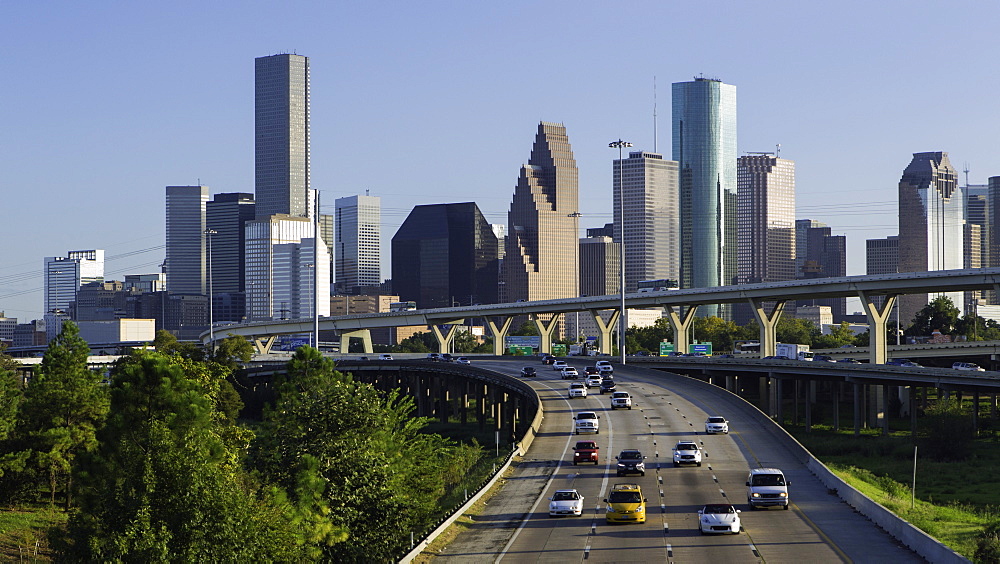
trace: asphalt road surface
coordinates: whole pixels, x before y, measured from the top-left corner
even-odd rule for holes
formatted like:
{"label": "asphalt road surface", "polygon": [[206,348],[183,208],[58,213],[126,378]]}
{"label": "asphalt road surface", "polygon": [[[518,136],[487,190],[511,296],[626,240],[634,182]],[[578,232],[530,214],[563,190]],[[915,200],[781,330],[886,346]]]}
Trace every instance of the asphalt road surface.
{"label": "asphalt road surface", "polygon": [[[514,473],[467,532],[462,533],[437,557],[449,562],[802,562],[918,562],[923,561],[827,490],[777,438],[774,426],[751,416],[754,408],[722,389],[649,369],[614,366],[619,391],[627,391],[633,396],[633,410],[610,410],[610,394],[600,395],[595,387],[587,398],[567,398],[568,381],[560,380],[559,373],[531,358],[520,361],[484,361],[475,365],[515,376],[525,364],[538,368],[538,377],[529,379],[544,403],[545,415],[540,432]],[[745,481],[750,467],[776,467],[783,470],[789,483],[790,509],[773,508],[751,511],[747,505]],[[639,483],[648,502],[645,524],[606,524],[604,499],[615,483]],[[697,510],[707,503],[731,503],[740,510],[744,531],[737,535],[701,535]],[[548,517],[548,499],[556,489],[576,488],[585,498],[582,517]],[[616,477],[615,455],[625,448],[641,450],[646,457],[646,476]],[[679,440],[694,440],[703,447],[703,466],[672,466],[672,446]],[[573,466],[572,447],[580,438],[595,439],[600,447],[600,464]],[[574,435],[572,415],[577,411],[598,411],[602,430],[596,435]],[[730,435],[704,435],[704,420],[710,415],[724,415],[730,422]],[[569,362],[581,371],[590,363],[583,359]]]}

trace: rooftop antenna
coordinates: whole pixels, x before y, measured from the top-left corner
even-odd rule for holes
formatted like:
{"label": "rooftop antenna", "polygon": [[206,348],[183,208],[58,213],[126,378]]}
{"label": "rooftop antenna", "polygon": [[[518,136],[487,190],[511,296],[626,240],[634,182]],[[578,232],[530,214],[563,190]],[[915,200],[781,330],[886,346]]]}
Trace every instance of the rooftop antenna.
{"label": "rooftop antenna", "polygon": [[657,101],[656,82],[656,78],[654,74],[653,87],[654,100],[653,115],[653,125],[654,143],[653,152],[657,154]]}
{"label": "rooftop antenna", "polygon": [[366,196],[369,196],[370,192],[370,191],[371,190],[366,188]]}
{"label": "rooftop antenna", "polygon": [[776,144],[776,156],[780,157],[780,151],[781,147],[780,143],[778,144]]}
{"label": "rooftop antenna", "polygon": [[969,185],[969,165],[966,161],[966,163],[964,163],[964,167],[963,171],[965,175],[966,184],[965,184],[967,188]]}

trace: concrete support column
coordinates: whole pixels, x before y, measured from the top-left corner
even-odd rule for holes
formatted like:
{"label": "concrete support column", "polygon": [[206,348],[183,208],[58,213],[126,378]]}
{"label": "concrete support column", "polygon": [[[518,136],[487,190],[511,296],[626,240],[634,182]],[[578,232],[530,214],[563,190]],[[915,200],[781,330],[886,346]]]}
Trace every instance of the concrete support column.
{"label": "concrete support column", "polygon": [[973,432],[974,436],[978,436],[979,432],[979,405],[980,395],[978,391],[974,391],[972,398],[973,404],[971,412],[972,412],[973,424]]}
{"label": "concrete support column", "polygon": [[770,417],[773,417],[773,412],[771,408],[772,404],[771,400],[770,385],[769,387],[770,379],[766,377],[760,377],[758,380],[758,394],[760,403],[760,407],[763,412]]}
{"label": "concrete support column", "polygon": [[807,383],[807,388],[805,400],[805,425],[807,433],[811,432],[812,422],[812,410],[813,400],[815,393],[815,381],[810,379]]}
{"label": "concrete support column", "polygon": [[908,397],[911,437],[911,439],[915,441],[917,436],[917,411],[916,388],[911,387]]}
{"label": "concrete support column", "polygon": [[799,423],[799,400],[801,392],[801,382],[799,379],[795,379],[793,383],[793,410],[792,425],[797,426]]}
{"label": "concrete support column", "polygon": [[487,318],[487,323],[493,337],[493,351],[494,355],[500,356],[504,354],[504,341],[513,319],[512,317],[504,317],[499,327],[491,320]]}
{"label": "concrete support column", "polygon": [[450,352],[450,347],[458,328],[465,320],[455,320],[451,323],[442,326],[448,326],[447,333],[442,333],[439,325],[435,324],[429,325],[438,343],[439,348],[438,352],[442,354]]}
{"label": "concrete support column", "polygon": [[864,309],[869,322],[869,332],[870,364],[884,364],[888,361],[887,348],[887,337],[886,330],[887,320],[897,299],[897,295],[893,294],[886,295],[881,308],[877,307],[872,301],[872,296],[867,292],[858,290],[858,296]]}
{"label": "concrete support column", "polygon": [[417,414],[418,417],[425,417],[428,415],[426,401],[424,385],[422,378],[418,375],[413,375],[414,380],[413,384],[414,396],[416,400]]}
{"label": "concrete support column", "polygon": [[860,434],[862,420],[861,397],[862,395],[861,384],[855,382],[852,383],[853,389],[853,401],[854,423],[854,436],[859,438]]}
{"label": "concrete support column", "polygon": [[776,355],[776,325],[779,320],[785,304],[785,300],[777,300],[770,311],[765,311],[765,301],[771,301],[758,298],[751,298],[749,301],[760,328],[760,357]]}
{"label": "concrete support column", "polygon": [[486,429],[486,385],[476,385],[476,412],[479,429],[482,431]]}
{"label": "concrete support column", "polygon": [[782,397],[783,397],[783,379],[779,378],[772,378],[772,386],[773,390],[775,418],[780,426],[784,426],[784,413]]}
{"label": "concrete support column", "polygon": [[[693,320],[697,308],[692,306],[663,306],[672,327],[674,339],[674,352],[687,353],[689,346],[688,330]],[[682,316],[681,312],[683,307],[687,307]]]}
{"label": "concrete support column", "polygon": [[882,396],[879,399],[879,406],[880,426],[882,430],[882,436],[889,436],[889,419],[888,404],[890,396],[888,385],[878,385],[874,386]]}
{"label": "concrete support column", "polygon": [[832,382],[833,410],[833,431],[840,431],[840,403],[842,388],[842,382]]}
{"label": "concrete support column", "polygon": [[[261,338],[253,338],[253,344],[258,354],[269,354],[271,348],[276,340],[277,336],[271,335],[262,340]],[[345,349],[342,354],[347,352]]]}
{"label": "concrete support column", "polygon": [[366,354],[373,354],[373,348],[370,330],[366,329],[340,333],[340,354],[347,354],[350,349],[350,338],[360,338],[362,341],[363,349]]}
{"label": "concrete support column", "polygon": [[589,310],[596,324],[599,334],[599,351],[605,355],[611,355],[613,348],[611,334],[617,326],[620,315],[620,310],[613,310],[610,317],[606,323],[600,315],[600,310]]}
{"label": "concrete support column", "polygon": [[542,319],[536,314],[530,314],[530,318],[535,324],[541,337],[540,349],[540,353],[545,354],[551,353],[552,335],[562,314],[553,314],[551,318],[547,321]]}
{"label": "concrete support column", "polygon": [[446,424],[448,423],[451,411],[450,397],[449,388],[446,382],[442,382],[442,380],[439,376],[438,380],[439,392],[438,398],[439,410],[438,416],[441,423]]}
{"label": "concrete support column", "polygon": [[516,402],[511,394],[503,393],[503,424],[501,428],[501,437],[504,442],[510,444],[514,435],[514,428],[516,408]]}
{"label": "concrete support column", "polygon": [[462,388],[460,398],[460,409],[459,407],[461,425],[464,427],[467,423],[467,419],[469,403],[469,379],[465,379],[460,385]]}

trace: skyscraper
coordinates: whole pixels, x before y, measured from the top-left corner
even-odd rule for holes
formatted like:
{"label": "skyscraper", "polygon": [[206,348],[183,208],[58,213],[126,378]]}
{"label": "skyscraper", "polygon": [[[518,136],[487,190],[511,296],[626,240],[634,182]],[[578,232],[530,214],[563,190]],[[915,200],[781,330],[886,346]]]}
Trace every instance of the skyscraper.
{"label": "skyscraper", "polygon": [[311,217],[309,206],[311,202],[310,188],[309,61],[307,57],[291,54],[280,54],[255,58],[255,177],[256,219],[264,219],[277,213],[298,217]]}
{"label": "skyscraper", "polygon": [[522,166],[508,214],[508,226],[503,278],[506,300],[537,300],[574,297],[578,296],[578,172],[565,127],[560,124],[540,122],[528,163]]}
{"label": "skyscraper", "polygon": [[[680,228],[678,178],[676,161],[665,160],[657,153],[637,151],[629,153],[628,159],[615,160],[613,169],[614,221],[616,226],[621,226],[623,209],[620,192],[624,198],[625,272],[626,292],[636,292],[638,281],[660,279],[678,280],[680,259]],[[621,229],[616,227],[612,235],[616,243],[621,244]]]}
{"label": "skyscraper", "polygon": [[[735,283],[737,271],[736,200],[737,185],[736,162],[737,122],[736,87],[716,79],[697,78],[690,82],[673,83],[672,88],[672,157],[678,162],[680,178],[681,226],[681,286],[687,288],[712,287]],[[699,306],[698,315],[728,315],[729,306]]]}
{"label": "skyscraper", "polygon": [[208,200],[209,189],[205,186],[166,186],[166,239],[165,262],[167,291],[174,294],[186,294],[207,295],[206,228],[206,207]]}
{"label": "skyscraper", "polygon": [[613,242],[612,237],[602,236],[589,236],[579,239],[580,253],[580,292],[582,296],[597,296],[619,294],[620,245]]}
{"label": "skyscraper", "polygon": [[[274,215],[266,219],[246,222],[246,313],[248,321],[312,317],[314,307],[320,316],[329,316],[329,285],[325,283],[329,278],[329,252],[322,238],[318,238],[319,248],[315,250],[319,258],[318,264],[313,262],[313,246],[317,242],[313,223],[309,218]],[[314,268],[319,281],[318,286],[312,283]]]}
{"label": "skyscraper", "polygon": [[211,281],[210,287],[213,301],[213,321],[241,321],[245,315],[245,224],[255,218],[255,204],[253,195],[246,193],[218,193],[206,206],[206,227],[216,233],[209,235],[211,241],[207,248],[212,252],[209,258]]}
{"label": "skyscraper", "polygon": [[382,282],[380,268],[380,230],[381,226],[380,211],[380,197],[356,195],[335,199],[335,282],[339,292],[348,294],[354,287],[365,286],[377,286]]}
{"label": "skyscraper", "polygon": [[[945,152],[914,153],[899,182],[899,272],[911,272],[962,269],[964,261],[964,198],[962,188],[958,185],[957,172],[952,166]],[[918,310],[928,303],[928,294],[908,294],[900,297],[902,324],[909,324]],[[959,309],[964,309],[962,292],[941,293],[948,296]]]}
{"label": "skyscraper", "polygon": [[419,309],[497,302],[499,264],[497,239],[492,227],[474,202],[463,203],[422,205],[414,207],[392,239],[392,282],[394,291],[402,301],[415,301]]}
{"label": "skyscraper", "polygon": [[[898,272],[899,250],[899,239],[897,235],[884,238],[866,240],[866,275],[890,274]],[[873,303],[880,309],[885,301],[885,296],[872,296]],[[898,315],[899,301],[897,300],[895,307],[894,321]]]}
{"label": "skyscraper", "polygon": [[738,257],[737,268],[738,284],[791,280],[795,279],[795,170],[793,161],[779,158],[771,154],[752,154],[738,157],[737,221]]}
{"label": "skyscraper", "polygon": [[44,262],[44,310],[46,314],[59,312],[69,319],[70,305],[76,300],[80,287],[84,284],[95,282],[102,282],[104,278],[104,250],[91,250],[69,251],[66,257],[45,257]]}
{"label": "skyscraper", "polygon": [[[803,279],[829,278],[846,276],[846,237],[842,235],[831,235],[831,228],[817,221],[806,219],[795,221],[797,251],[802,253],[801,257],[796,256],[796,262],[802,259],[796,278]],[[820,298],[822,299],[800,300],[796,304],[804,306],[826,306],[830,307],[834,322],[839,323],[846,314],[846,298]]]}

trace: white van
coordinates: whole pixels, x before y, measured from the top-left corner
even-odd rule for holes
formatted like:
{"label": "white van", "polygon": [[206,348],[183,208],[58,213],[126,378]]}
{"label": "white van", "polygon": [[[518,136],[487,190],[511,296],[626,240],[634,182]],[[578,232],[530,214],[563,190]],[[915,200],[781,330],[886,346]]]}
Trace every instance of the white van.
{"label": "white van", "polygon": [[748,506],[753,510],[759,507],[782,506],[786,511],[789,506],[788,486],[791,484],[785,478],[781,470],[774,468],[757,468],[751,470],[746,481]]}

